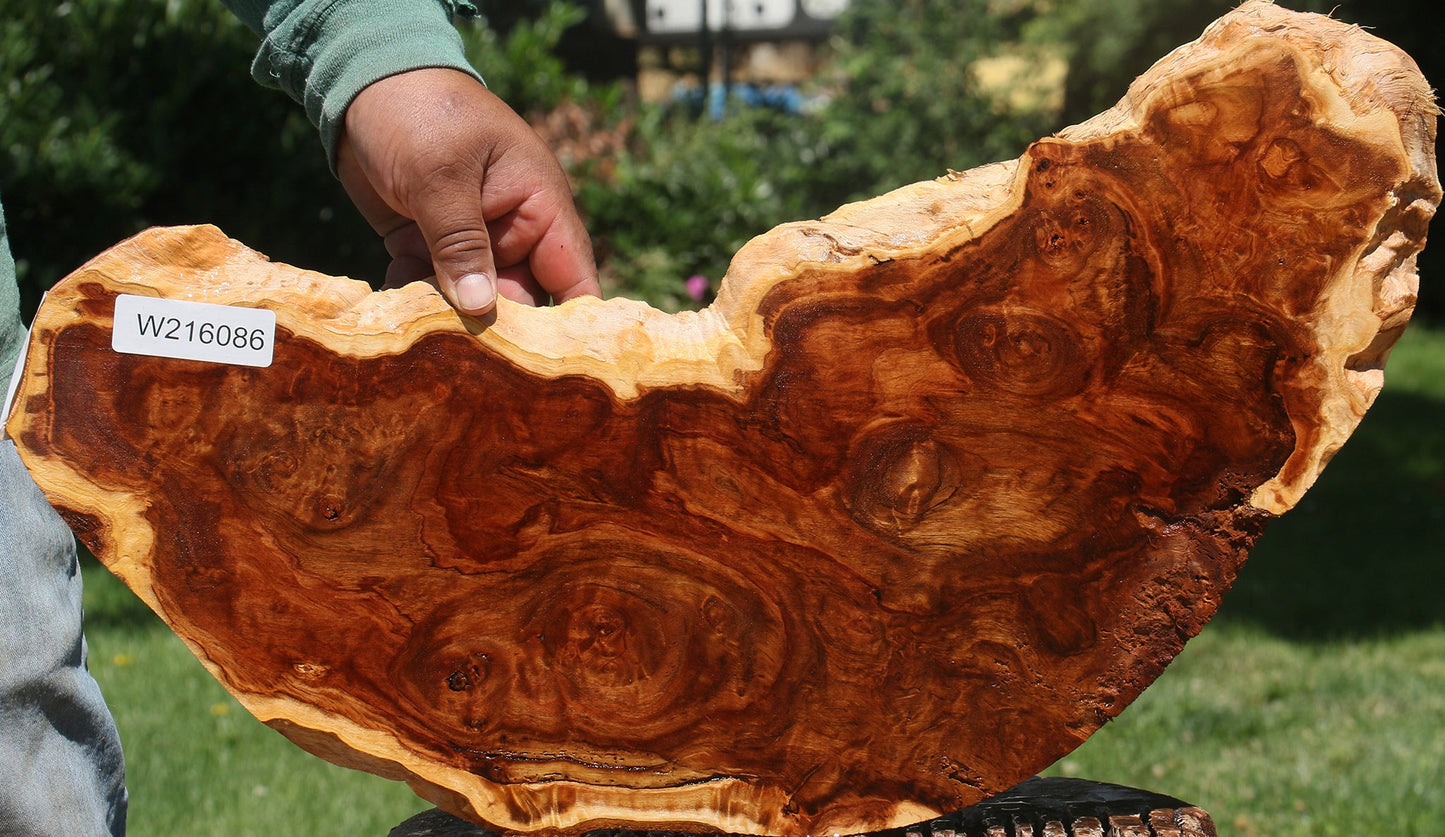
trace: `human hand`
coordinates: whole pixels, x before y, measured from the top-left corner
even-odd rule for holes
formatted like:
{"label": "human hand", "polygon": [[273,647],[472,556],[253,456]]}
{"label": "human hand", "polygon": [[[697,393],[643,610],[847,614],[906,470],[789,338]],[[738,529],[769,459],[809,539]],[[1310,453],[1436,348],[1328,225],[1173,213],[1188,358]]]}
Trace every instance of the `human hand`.
{"label": "human hand", "polygon": [[368,222],[383,238],[392,260],[385,277],[388,288],[435,275],[438,288],[457,310],[477,317],[493,309],[497,294],[532,305],[601,293],[590,241],[575,208],[565,172],[541,138],[502,101],[469,75],[450,69],[420,69],[385,78],[366,87],[350,104],[338,148],[338,173],[346,191]]}

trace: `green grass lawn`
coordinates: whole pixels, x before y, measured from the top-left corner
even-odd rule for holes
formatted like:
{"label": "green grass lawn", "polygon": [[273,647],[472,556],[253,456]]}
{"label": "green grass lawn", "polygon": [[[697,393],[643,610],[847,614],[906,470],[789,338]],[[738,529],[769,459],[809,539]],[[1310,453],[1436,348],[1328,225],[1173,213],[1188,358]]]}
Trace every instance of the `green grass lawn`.
{"label": "green grass lawn", "polygon": [[[1276,523],[1255,551],[1221,613],[1137,702],[1049,772],[1143,787],[1180,797],[1210,810],[1224,834],[1288,837],[1439,835],[1445,821],[1445,611],[1438,596],[1445,587],[1445,331],[1415,327],[1405,336],[1389,366],[1386,390],[1360,429],[1299,507]],[[160,622],[103,569],[86,566],[88,627],[93,669],[115,712],[127,753],[132,835],[139,837],[278,835],[378,837],[425,805],[401,785],[332,766],[297,749],[246,714]]]}

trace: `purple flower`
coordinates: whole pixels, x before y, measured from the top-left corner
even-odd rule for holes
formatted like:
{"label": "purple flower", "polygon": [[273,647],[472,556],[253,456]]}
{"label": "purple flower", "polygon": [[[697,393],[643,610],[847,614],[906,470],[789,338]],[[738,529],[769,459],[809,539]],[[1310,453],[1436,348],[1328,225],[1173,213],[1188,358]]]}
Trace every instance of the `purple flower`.
{"label": "purple flower", "polygon": [[700,302],[706,297],[710,289],[710,285],[709,281],[705,276],[699,275],[694,275],[685,280],[685,291],[692,300]]}

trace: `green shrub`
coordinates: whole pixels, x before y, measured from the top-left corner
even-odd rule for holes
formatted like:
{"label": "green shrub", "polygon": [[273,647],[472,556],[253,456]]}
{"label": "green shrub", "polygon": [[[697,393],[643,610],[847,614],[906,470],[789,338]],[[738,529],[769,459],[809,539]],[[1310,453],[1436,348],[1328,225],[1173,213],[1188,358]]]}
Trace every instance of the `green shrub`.
{"label": "green shrub", "polygon": [[616,290],[669,310],[697,303],[682,290],[685,279],[698,273],[717,283],[733,253],[750,238],[780,223],[823,215],[846,201],[873,196],[905,184],[1021,153],[1027,142],[1047,127],[1052,114],[1005,115],[997,92],[986,89],[971,70],[975,61],[1002,52],[1017,33],[1019,16],[1000,13],[982,0],[914,0],[901,3],[859,0],[850,7],[830,48],[831,58],[810,95],[818,105],[798,115],[732,106],[720,121],[701,119],[676,108],[642,107],[624,151],[606,164],[574,167],[579,204],[599,245],[604,276]]}
{"label": "green shrub", "polygon": [[1027,144],[1053,127],[1054,114],[1045,109],[1022,113],[1003,104],[1007,89],[990,89],[976,74],[977,62],[1007,54],[1015,47],[1035,4],[1009,4],[982,0],[855,0],[842,18],[831,44],[833,59],[826,73],[833,86],[832,98],[819,115],[819,133],[828,152],[815,176],[829,199],[868,197],[916,181],[937,177],[948,169],[963,170],[985,163],[1020,156]]}
{"label": "green shrub", "polygon": [[598,160],[578,177],[578,202],[598,243],[604,276],[617,291],[645,300],[667,311],[699,303],[686,294],[683,283],[692,275],[706,276],[715,288],[734,252],[750,238],[782,222],[813,214],[804,162],[817,156],[809,124],[803,120],[766,111],[743,111],[715,123],[648,107],[639,115],[632,145],[602,167]]}

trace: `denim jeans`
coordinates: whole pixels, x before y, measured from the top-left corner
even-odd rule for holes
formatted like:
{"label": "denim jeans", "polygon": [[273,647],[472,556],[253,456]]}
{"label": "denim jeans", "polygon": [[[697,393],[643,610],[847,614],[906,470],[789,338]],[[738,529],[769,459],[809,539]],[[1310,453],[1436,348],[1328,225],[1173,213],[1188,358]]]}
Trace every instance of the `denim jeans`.
{"label": "denim jeans", "polygon": [[86,665],[86,645],[81,630],[81,581],[74,538],[25,470],[10,439],[0,441],[0,835],[7,837],[77,837],[124,834],[127,803],[121,749],[114,722]]}

